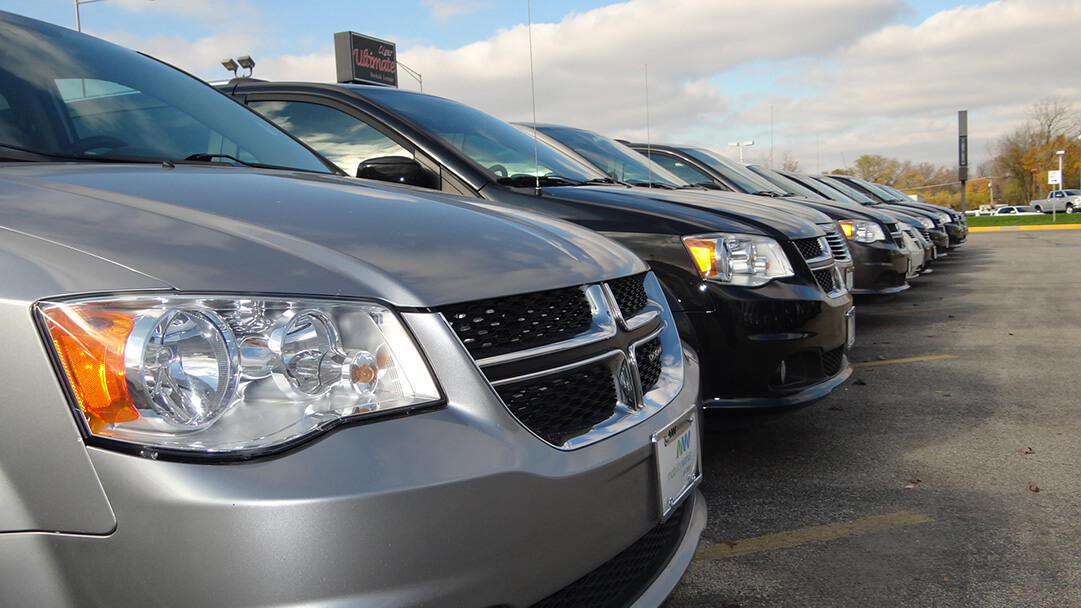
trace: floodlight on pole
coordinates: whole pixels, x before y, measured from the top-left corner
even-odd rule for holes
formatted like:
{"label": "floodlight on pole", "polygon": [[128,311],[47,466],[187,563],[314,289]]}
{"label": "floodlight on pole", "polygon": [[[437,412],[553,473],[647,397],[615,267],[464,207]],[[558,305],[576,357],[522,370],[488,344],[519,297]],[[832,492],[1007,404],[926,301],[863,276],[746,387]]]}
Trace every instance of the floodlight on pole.
{"label": "floodlight on pole", "polygon": [[[248,55],[238,57],[235,61],[232,57],[221,60],[221,65],[227,70],[233,73],[234,77],[247,78],[251,76],[256,62]],[[247,70],[246,74],[241,76],[236,73],[240,68]]]}
{"label": "floodlight on pole", "polygon": [[741,142],[729,142],[728,145],[730,147],[737,147],[739,150],[739,158],[741,165],[744,161],[743,148],[753,146],[755,142],[752,140],[749,141]]}

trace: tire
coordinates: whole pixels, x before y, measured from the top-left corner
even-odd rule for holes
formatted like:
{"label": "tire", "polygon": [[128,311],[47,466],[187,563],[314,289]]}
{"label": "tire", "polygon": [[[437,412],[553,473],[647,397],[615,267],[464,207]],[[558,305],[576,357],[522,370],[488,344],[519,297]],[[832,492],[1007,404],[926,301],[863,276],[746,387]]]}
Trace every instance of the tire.
{"label": "tire", "polygon": [[1065,212],[1068,213],[1073,213],[1075,212],[1075,208],[1073,204],[1071,203],[1067,203],[1065,208]]}
{"label": "tire", "polygon": [[1043,213],[1043,210],[1041,206],[1037,205],[1035,205],[1034,208],[1039,212]]}

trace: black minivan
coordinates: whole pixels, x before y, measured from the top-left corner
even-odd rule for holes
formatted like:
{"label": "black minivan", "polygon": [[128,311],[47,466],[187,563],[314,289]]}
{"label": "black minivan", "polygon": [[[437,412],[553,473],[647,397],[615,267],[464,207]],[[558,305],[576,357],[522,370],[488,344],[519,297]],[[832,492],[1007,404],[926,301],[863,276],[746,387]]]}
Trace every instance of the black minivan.
{"label": "black minivan", "polygon": [[771,410],[810,403],[825,396],[850,375],[847,353],[854,329],[852,299],[823,230],[812,223],[741,200],[697,195],[664,188],[638,188],[615,182],[612,178],[559,152],[505,122],[464,104],[427,94],[382,87],[344,84],[289,83],[236,79],[218,88],[259,112],[358,177],[441,190],[490,202],[498,207],[526,210],[566,219],[599,232],[629,247],[651,265],[663,285],[684,339],[693,346],[701,359],[701,402],[708,408]]}

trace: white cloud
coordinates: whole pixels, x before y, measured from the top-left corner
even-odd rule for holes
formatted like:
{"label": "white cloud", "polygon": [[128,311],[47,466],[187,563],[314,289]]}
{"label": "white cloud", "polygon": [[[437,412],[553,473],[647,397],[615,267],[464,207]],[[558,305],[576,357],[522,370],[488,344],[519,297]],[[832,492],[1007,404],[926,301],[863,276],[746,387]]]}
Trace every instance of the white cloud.
{"label": "white cloud", "polygon": [[503,30],[491,38],[452,50],[420,47],[401,52],[402,60],[424,74],[426,91],[457,99],[507,118],[530,116],[530,35],[532,40],[538,119],[565,122],[604,131],[633,131],[644,126],[648,71],[651,122],[661,131],[691,124],[711,122],[726,111],[725,95],[707,82],[709,77],[757,59],[798,57],[810,53],[824,53],[853,42],[864,29],[881,27],[903,11],[900,3],[893,0],[831,0],[811,5],[800,0],[766,0],[758,2],[687,2],[683,0],[634,0],[568,16],[559,23],[535,24],[531,32],[523,25]]}
{"label": "white cloud", "polygon": [[1033,103],[1053,95],[1081,99],[1081,84],[1075,79],[1076,33],[1081,30],[1081,4],[1071,0],[1002,0],[978,7],[962,7],[938,13],[915,27],[893,26],[871,32],[852,45],[828,57],[835,69],[807,71],[805,78],[826,84],[826,92],[813,98],[772,100],[785,118],[785,134],[808,142],[807,134],[819,134],[826,146],[836,151],[847,150],[853,154],[872,153],[912,160],[951,164],[956,162],[956,112],[963,109],[969,110],[970,150],[981,153],[989,143],[1024,120]]}
{"label": "white cloud", "polygon": [[423,0],[423,4],[430,8],[433,21],[440,23],[444,23],[463,16],[471,14],[489,7],[491,3],[481,0]]}

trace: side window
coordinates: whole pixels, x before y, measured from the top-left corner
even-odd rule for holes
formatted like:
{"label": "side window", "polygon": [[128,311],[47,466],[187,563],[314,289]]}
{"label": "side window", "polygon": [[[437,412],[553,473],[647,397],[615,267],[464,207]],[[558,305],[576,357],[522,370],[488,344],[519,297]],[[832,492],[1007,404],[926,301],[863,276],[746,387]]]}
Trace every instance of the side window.
{"label": "side window", "polygon": [[374,128],[351,115],[337,109],[313,103],[293,101],[249,101],[249,106],[316,150],[348,174],[355,175],[359,163],[375,158],[395,156],[413,158],[413,154]]}
{"label": "side window", "polygon": [[661,154],[650,154],[649,158],[678,176],[690,184],[695,184],[712,181],[711,179],[698,171],[674,158]]}

